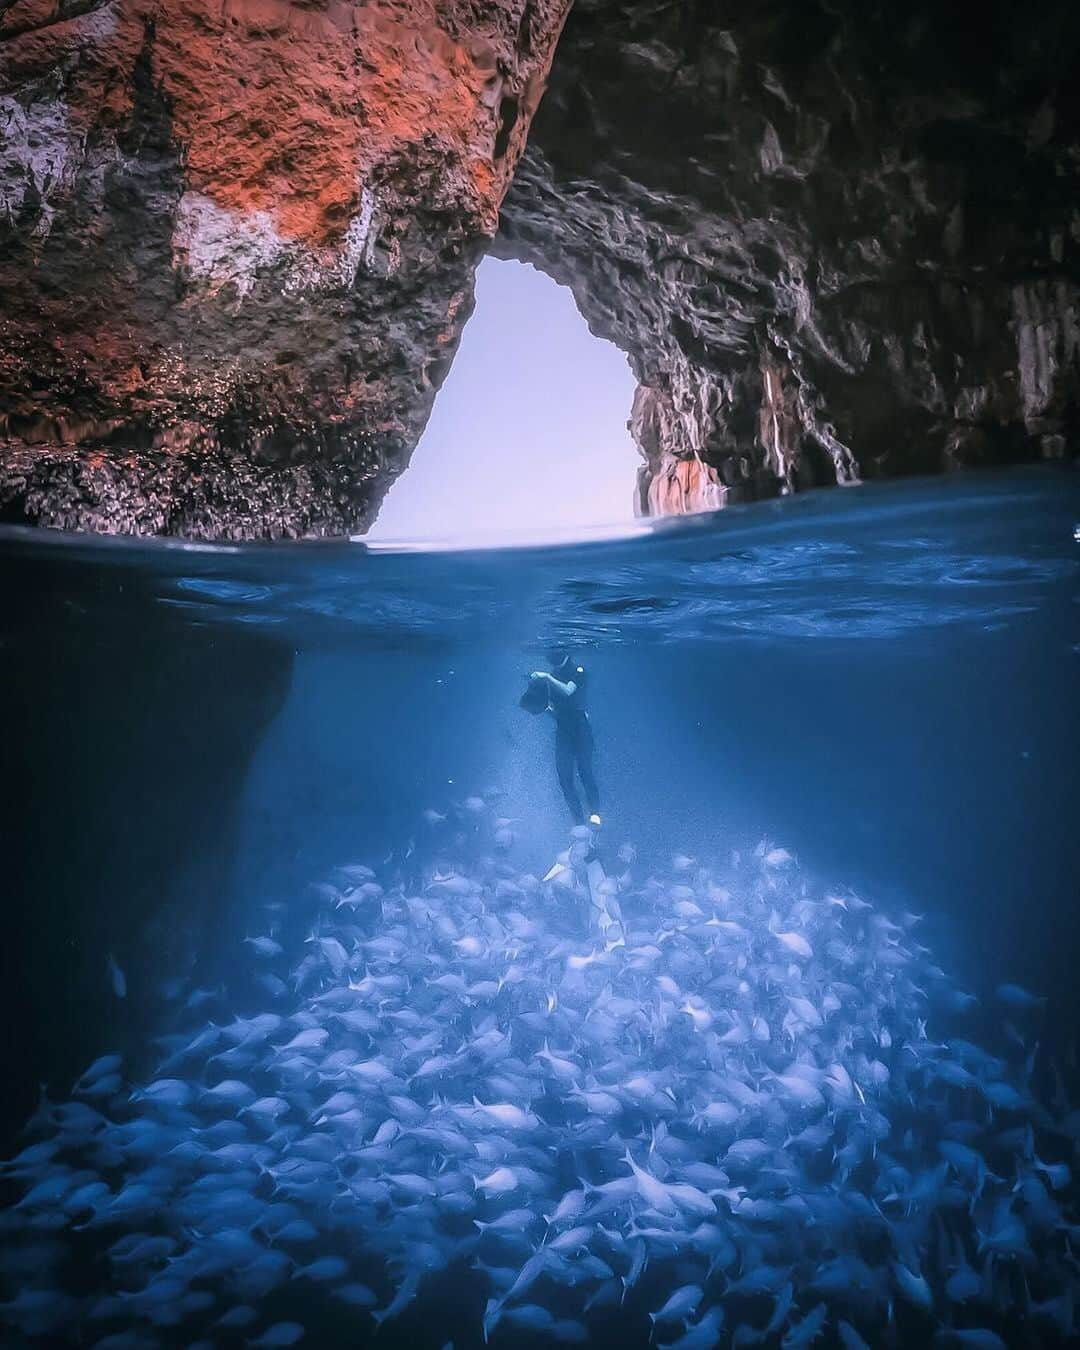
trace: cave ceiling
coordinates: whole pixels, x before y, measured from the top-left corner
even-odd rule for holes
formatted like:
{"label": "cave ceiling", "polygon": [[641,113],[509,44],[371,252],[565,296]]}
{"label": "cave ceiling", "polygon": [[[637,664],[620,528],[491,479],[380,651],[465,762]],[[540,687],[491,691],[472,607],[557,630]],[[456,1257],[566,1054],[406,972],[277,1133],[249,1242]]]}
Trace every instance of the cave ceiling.
{"label": "cave ceiling", "polygon": [[628,418],[642,457],[636,504],[645,513],[677,512],[834,483],[1069,455],[1075,449],[1080,398],[1080,10],[1073,4],[886,4],[809,0],[709,3],[640,0],[339,0],[0,0],[0,519],[79,529],[232,538],[338,534],[365,529],[419,438],[472,308],[474,268],[486,251],[531,262],[571,288],[592,331],[626,351],[639,386]]}

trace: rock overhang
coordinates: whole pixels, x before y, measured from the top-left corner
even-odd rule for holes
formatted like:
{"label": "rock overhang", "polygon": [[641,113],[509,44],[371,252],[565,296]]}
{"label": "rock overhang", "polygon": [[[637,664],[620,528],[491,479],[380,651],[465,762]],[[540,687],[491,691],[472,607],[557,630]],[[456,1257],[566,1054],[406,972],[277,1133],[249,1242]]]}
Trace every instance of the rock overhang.
{"label": "rock overhang", "polygon": [[5,518],[74,528],[238,538],[362,531],[417,442],[472,306],[473,270],[486,249],[533,262],[571,287],[591,328],[626,351],[640,385],[630,420],[643,460],[637,493],[642,511],[672,512],[826,483],[1068,453],[1076,434],[1080,356],[1080,111],[1069,73],[1080,54],[1080,21],[1063,2],[1024,12],[1002,3],[944,12],[922,0],[899,13],[880,5],[797,3],[656,6],[643,0],[578,0],[567,21],[567,0],[384,0],[362,5],[339,0],[208,0],[53,3],[19,0],[0,10],[0,506]]}
{"label": "rock overhang", "polygon": [[568,22],[545,99],[504,207],[499,252],[535,262],[572,287],[591,327],[626,350],[639,383],[631,425],[644,459],[640,488],[642,510],[691,509],[818,485],[1074,453],[1080,403],[1080,109],[1070,74],[1080,54],[1080,21],[1069,7],[958,6],[794,3],[659,7],[632,0],[579,0]]}
{"label": "rock overhang", "polygon": [[0,330],[0,497],[6,517],[77,528],[235,537],[341,533],[363,527],[418,438],[472,305],[472,278],[539,98],[568,1],[316,0],[301,5],[280,0],[114,0],[61,7],[21,0],[0,9],[0,286],[6,299]]}

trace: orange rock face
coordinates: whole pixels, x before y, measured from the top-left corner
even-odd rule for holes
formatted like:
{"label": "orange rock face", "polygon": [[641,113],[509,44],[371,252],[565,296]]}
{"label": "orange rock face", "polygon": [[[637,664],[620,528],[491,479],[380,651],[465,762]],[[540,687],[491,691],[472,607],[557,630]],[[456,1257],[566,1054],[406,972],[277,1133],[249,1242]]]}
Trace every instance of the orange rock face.
{"label": "orange rock face", "polygon": [[473,269],[498,213],[543,88],[569,0],[169,0],[16,0],[0,17],[0,498],[5,517],[82,528],[240,536],[339,532],[364,526],[387,483],[406,464],[471,308]]}

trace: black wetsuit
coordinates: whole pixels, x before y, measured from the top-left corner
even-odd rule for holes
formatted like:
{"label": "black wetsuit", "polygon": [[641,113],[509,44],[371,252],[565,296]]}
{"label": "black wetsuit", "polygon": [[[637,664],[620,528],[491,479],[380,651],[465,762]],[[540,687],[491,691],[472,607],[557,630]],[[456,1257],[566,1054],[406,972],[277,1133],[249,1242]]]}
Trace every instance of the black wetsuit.
{"label": "black wetsuit", "polygon": [[556,767],[560,787],[575,823],[580,824],[586,820],[575,783],[575,769],[583,789],[588,813],[599,814],[599,800],[594,771],[594,744],[592,730],[585,706],[587,675],[583,667],[567,659],[552,673],[561,683],[575,683],[575,693],[568,698],[552,693],[551,705],[556,721]]}

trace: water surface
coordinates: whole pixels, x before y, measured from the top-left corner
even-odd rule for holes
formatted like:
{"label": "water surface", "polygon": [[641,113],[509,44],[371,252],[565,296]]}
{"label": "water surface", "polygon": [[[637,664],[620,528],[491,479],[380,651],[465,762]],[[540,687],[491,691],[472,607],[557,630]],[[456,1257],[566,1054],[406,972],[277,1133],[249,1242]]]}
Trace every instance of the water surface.
{"label": "water surface", "polygon": [[[809,1165],[770,1188],[759,1174],[731,1176],[749,1195],[712,1201],[735,1255],[726,1266],[693,1244],[652,1239],[651,1271],[613,1322],[600,1269],[569,1285],[548,1275],[533,1293],[559,1329],[502,1303],[501,1270],[522,1268],[529,1252],[487,1236],[481,1250],[453,1244],[512,1205],[547,1214],[576,1166],[596,1184],[628,1173],[609,1148],[587,1158],[573,1140],[589,1126],[535,1056],[543,1039],[593,1075],[622,1054],[670,1075],[677,1115],[657,1099],[624,1104],[613,1129],[660,1179],[677,1175],[682,1145],[657,1146],[658,1126],[717,1166],[739,1137],[773,1136],[753,1113],[715,1140],[691,1123],[712,1090],[708,1038],[763,1020],[772,1040],[726,1053],[787,1118],[776,1141],[828,1121],[838,1149],[859,1136],[837,1088],[795,1106],[774,1086],[785,1065],[838,1054],[816,1026],[783,1024],[789,998],[821,999],[841,974],[819,943],[853,944],[868,1023],[893,1007],[893,1086],[877,1086],[906,1168],[934,1171],[947,1118],[974,1122],[963,1136],[1000,1167],[984,1092],[924,1075],[895,1100],[901,1040],[963,1035],[1009,1064],[1006,1080],[1039,1099],[1073,1074],[1077,1012],[1076,677],[1080,494],[1072,471],[1041,469],[831,492],[643,527],[627,538],[478,550],[367,549],[358,542],[221,548],[4,533],[3,643],[12,783],[5,1021],[19,1027],[5,1127],[10,1151],[74,1128],[51,1108],[19,1139],[42,1082],[59,1102],[96,1055],[123,1052],[122,1085],[95,1101],[91,1163],[70,1138],[56,1157],[120,1193],[131,1164],[100,1156],[110,1131],[144,1118],[199,1139],[222,1068],[197,1057],[170,1071],[197,1095],[178,1104],[129,1099],[163,1072],[171,1037],[240,1016],[312,1017],[310,1000],[373,977],[391,985],[353,993],[364,1010],[399,1018],[365,1041],[332,1021],[314,1059],[343,1050],[384,1059],[419,1104],[498,1100],[497,1070],[475,1054],[429,1080],[398,1040],[432,1033],[449,1058],[494,1029],[543,1088],[534,1103],[559,1174],[504,1201],[480,1192],[479,1208],[409,1237],[409,1212],[429,1202],[391,1188],[378,1213],[397,1245],[349,1241],[357,1265],[325,1285],[295,1271],[343,1248],[332,1197],[314,1193],[303,1214],[318,1236],[289,1253],[290,1269],[266,1289],[229,1290],[185,1231],[191,1175],[169,1180],[156,1216],[131,1223],[183,1245],[192,1310],[175,1327],[154,1319],[168,1259],[120,1277],[99,1252],[127,1235],[100,1197],[69,1215],[57,1199],[8,1211],[6,1297],[37,1285],[72,1302],[54,1326],[12,1309],[8,1323],[28,1341],[135,1335],[127,1344],[233,1344],[295,1321],[315,1344],[358,1343],[374,1333],[370,1311],[334,1294],[362,1282],[388,1307],[415,1264],[420,1291],[379,1333],[407,1344],[478,1344],[487,1301],[493,1344],[560,1343],[578,1334],[644,1343],[652,1312],[681,1281],[704,1289],[687,1323],[708,1336],[713,1307],[759,1331],[790,1301],[763,1344],[811,1333],[819,1302],[808,1271],[829,1257],[820,1245],[799,1249],[788,1219],[738,1212],[749,1202],[871,1196],[889,1225],[858,1251],[888,1292],[856,1309],[826,1301],[825,1344],[844,1320],[870,1342],[924,1343],[944,1323],[1027,1343],[1015,1288],[952,1305],[940,1240],[897,1211],[882,1178]],[[516,699],[551,644],[566,645],[588,666],[604,818],[599,854],[620,891],[633,956],[600,940],[576,856],[566,885],[497,894],[497,883],[542,876],[568,840],[547,719],[522,714]],[[339,1177],[381,1176],[361,1152],[397,1108],[368,1093],[354,1138],[318,1118],[339,1083],[302,1084],[280,1127],[336,1140]],[[572,953],[604,952],[594,982],[563,990],[570,1022],[539,1038],[528,1000],[505,985],[514,913],[541,926],[519,958],[551,996]],[[877,916],[922,915],[903,940],[913,974],[897,995],[870,958],[882,936],[824,897],[864,898]],[[629,1275],[631,1227],[656,1227],[641,1196],[597,1235],[575,1254]],[[1064,1237],[1028,1234],[1028,1281],[1057,1297]],[[582,1039],[607,986],[640,1006],[608,1046]],[[370,865],[389,900],[356,916],[337,903],[353,865]],[[716,946],[682,903],[717,918],[728,905],[753,932],[745,951]],[[969,1221],[995,1233],[1002,1198],[1031,1216],[1003,1182],[981,1187]],[[498,1148],[465,1116],[470,1186],[499,1165]],[[496,994],[439,998],[431,981],[464,958],[471,986],[493,979]],[[632,963],[653,945],[680,994],[672,1012]],[[933,1288],[930,1311],[897,1297],[895,1264],[921,1268]],[[351,966],[289,978],[320,941],[341,940]],[[466,947],[444,949],[403,901],[412,895],[443,915]],[[386,1164],[438,1178],[454,1168],[431,1142]],[[752,1296],[729,1292],[756,1260],[787,1271],[776,1289]],[[801,922],[815,955],[776,965],[775,933]],[[1003,1006],[993,990],[1008,980],[1049,1000],[1029,1013]],[[392,989],[402,933],[431,963]],[[270,1093],[272,1065],[238,1056],[235,1078]],[[952,995],[936,1002],[930,965],[973,1002],[960,1029]],[[279,1125],[246,1115],[244,1139],[261,1149]],[[25,1253],[42,1241],[63,1251],[31,1278]],[[251,1329],[218,1325],[230,1305],[257,1307]],[[1054,1197],[1065,1222],[1077,1222],[1071,1180]],[[269,935],[283,950],[264,961],[245,939]],[[1064,1162],[1069,1150],[1053,1130],[1039,1145]],[[472,1273],[456,1295],[445,1284],[459,1261]],[[945,1231],[967,1244],[967,1220],[946,1217]],[[449,874],[467,878],[465,895],[440,890]],[[255,1197],[272,1204],[265,1173],[256,1173]],[[874,1058],[853,1042],[853,1073]],[[963,1260],[986,1267],[975,1240]]]}

